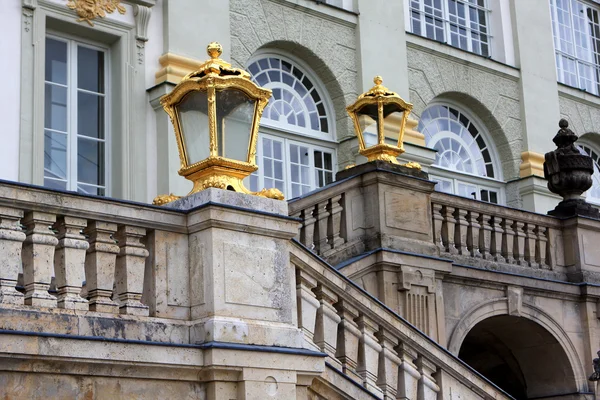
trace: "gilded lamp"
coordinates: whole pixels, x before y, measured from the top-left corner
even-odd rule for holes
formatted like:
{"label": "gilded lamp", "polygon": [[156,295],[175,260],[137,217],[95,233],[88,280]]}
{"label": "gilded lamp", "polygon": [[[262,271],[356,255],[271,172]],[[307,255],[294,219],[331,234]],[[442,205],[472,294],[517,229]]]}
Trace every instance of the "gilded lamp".
{"label": "gilded lamp", "polygon": [[[382,85],[383,79],[377,75],[374,79],[375,86],[368,91],[359,96],[355,103],[347,107],[347,111],[353,121],[358,140],[360,154],[367,157],[368,161],[383,160],[391,163],[398,164],[397,157],[404,152],[403,139],[407,119],[412,109],[412,104],[405,101],[396,93]],[[397,135],[397,145],[385,143],[386,133],[393,138]],[[420,164],[410,163],[405,166],[420,169]]]}
{"label": "gilded lamp", "polygon": [[[210,58],[195,71],[185,76],[172,92],[163,96],[160,101],[172,121],[177,141],[181,166],[178,173],[194,183],[189,195],[211,187],[258,195],[283,200],[283,194],[277,189],[264,189],[259,192],[251,192],[243,185],[243,180],[257,169],[256,160],[256,147],[260,118],[271,94],[271,90],[259,87],[251,81],[249,73],[235,67],[219,58],[223,50],[219,43],[213,42],[208,45],[207,52]],[[155,198],[154,204],[163,205],[180,197],[173,195],[163,195]]]}

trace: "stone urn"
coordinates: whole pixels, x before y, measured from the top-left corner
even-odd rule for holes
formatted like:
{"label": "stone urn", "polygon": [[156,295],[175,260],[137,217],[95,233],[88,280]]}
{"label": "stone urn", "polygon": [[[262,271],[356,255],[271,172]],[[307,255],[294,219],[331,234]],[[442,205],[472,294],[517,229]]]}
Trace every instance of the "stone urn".
{"label": "stone urn", "polygon": [[568,122],[562,118],[559,123],[560,128],[553,140],[558,149],[545,154],[544,171],[545,177],[548,181],[548,189],[564,198],[549,214],[557,217],[566,218],[580,215],[600,219],[600,212],[580,197],[586,191],[592,186],[592,175],[594,171],[592,157],[581,153],[574,145],[578,137],[568,126]]}

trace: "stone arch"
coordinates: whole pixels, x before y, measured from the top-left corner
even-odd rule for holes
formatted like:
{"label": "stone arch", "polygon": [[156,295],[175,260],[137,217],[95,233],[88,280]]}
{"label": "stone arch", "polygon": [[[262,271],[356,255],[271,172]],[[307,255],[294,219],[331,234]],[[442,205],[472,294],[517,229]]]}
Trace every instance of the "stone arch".
{"label": "stone arch", "polygon": [[248,61],[257,51],[265,49],[272,51],[283,50],[301,60],[312,69],[324,85],[333,104],[336,127],[336,136],[338,140],[354,135],[352,124],[345,111],[346,105],[355,100],[358,95],[355,27],[314,14],[306,13],[296,9],[293,4],[287,5],[264,0],[230,0],[231,45],[232,43],[231,58],[236,67],[244,67]]}
{"label": "stone arch", "polygon": [[[567,359],[574,378],[575,389],[579,391],[587,391],[587,377],[574,344],[566,332],[553,318],[540,308],[523,302],[519,317],[536,324],[555,339],[562,349]],[[469,333],[480,323],[495,317],[504,316],[509,316],[508,302],[508,298],[503,297],[488,300],[473,307],[465,313],[454,329],[448,341],[448,350],[458,356],[462,346]]]}
{"label": "stone arch", "polygon": [[[493,147],[497,153],[494,157],[500,161],[500,167],[502,171],[502,175],[506,181],[519,175],[521,147],[521,139],[511,143],[508,136],[497,117],[481,102],[472,96],[462,92],[444,92],[432,99],[427,105],[436,104],[455,104],[463,108],[480,123],[487,133],[486,136],[493,141]],[[424,109],[418,110],[419,116]]]}

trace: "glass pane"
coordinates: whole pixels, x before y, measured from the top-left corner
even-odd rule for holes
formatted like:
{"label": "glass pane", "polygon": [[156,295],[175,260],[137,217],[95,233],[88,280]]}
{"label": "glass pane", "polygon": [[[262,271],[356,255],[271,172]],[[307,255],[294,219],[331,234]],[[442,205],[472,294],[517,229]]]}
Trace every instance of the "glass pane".
{"label": "glass pane", "polygon": [[300,164],[303,165],[309,165],[309,151],[307,147],[301,147],[299,148],[300,152]]}
{"label": "glass pane", "polygon": [[105,194],[105,189],[103,188],[98,187],[89,185],[79,184],[78,183],[77,192],[79,193],[93,195],[104,196]]}
{"label": "glass pane", "polygon": [[255,107],[255,101],[249,98],[242,92],[238,90],[223,90],[216,93],[217,135],[218,146],[219,155],[224,157],[241,161],[247,161],[251,130]]}
{"label": "glass pane", "polygon": [[88,48],[81,46],[77,46],[77,74],[78,88],[100,93],[104,93],[104,52]]}
{"label": "glass pane", "polygon": [[66,132],[67,130],[67,88],[50,84],[45,84],[45,118],[44,127],[47,129],[51,129]]}
{"label": "glass pane", "polygon": [[188,166],[207,158],[210,154],[209,141],[209,131],[207,109],[208,105],[207,100],[207,96],[205,92],[192,92],[186,96],[178,106],[178,112],[181,124],[181,128],[187,156]]}
{"label": "glass pane", "polygon": [[77,117],[78,121],[78,134],[99,139],[104,139],[104,97],[97,95],[84,92],[78,92],[78,113]]}
{"label": "glass pane", "polygon": [[44,187],[51,189],[58,190],[67,190],[67,182],[65,181],[61,181],[53,179],[45,178],[44,181]]}
{"label": "glass pane", "polygon": [[65,134],[48,131],[45,131],[44,152],[44,176],[49,177],[63,179],[67,179],[67,135]]}
{"label": "glass pane", "polygon": [[46,38],[46,47],[45,70],[45,80],[48,81],[65,85],[67,84],[67,43],[49,38]]}
{"label": "glass pane", "polygon": [[332,155],[329,153],[324,153],[325,167],[325,169],[330,170],[330,171],[333,170],[332,163]]}
{"label": "glass pane", "polygon": [[321,151],[314,151],[314,157],[315,167],[318,168],[323,168],[323,164],[322,153]]}
{"label": "glass pane", "polygon": [[98,141],[82,138],[78,138],[78,155],[77,159],[78,171],[78,182],[102,186],[104,185],[104,143]]}

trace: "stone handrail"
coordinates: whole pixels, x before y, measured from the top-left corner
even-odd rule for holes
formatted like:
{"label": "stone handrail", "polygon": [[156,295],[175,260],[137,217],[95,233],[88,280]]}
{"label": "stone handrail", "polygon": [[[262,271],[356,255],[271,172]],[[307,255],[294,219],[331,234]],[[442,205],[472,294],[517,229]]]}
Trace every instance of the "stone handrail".
{"label": "stone handrail", "polygon": [[433,239],[441,254],[458,260],[468,258],[471,264],[475,261],[508,264],[537,269],[561,272],[560,267],[564,265],[561,252],[556,249],[556,238],[561,230],[560,220],[547,216],[472,200],[438,192],[431,194]]}
{"label": "stone handrail", "polygon": [[26,185],[1,182],[0,187],[0,274],[0,303],[5,304],[36,306],[142,316],[150,315],[149,307],[141,302],[144,286],[145,263],[149,253],[145,245],[147,231],[154,230],[182,233],[186,232],[185,214],[136,203],[65,193],[60,193]]}
{"label": "stone handrail", "polygon": [[296,241],[291,251],[291,260],[296,269],[298,316],[298,325],[303,331],[307,346],[326,353],[328,365],[341,371],[378,397],[383,398],[430,399],[451,393],[472,399],[474,393],[484,399],[505,399],[510,397],[381,303],[323,261],[306,251],[303,245]]}

